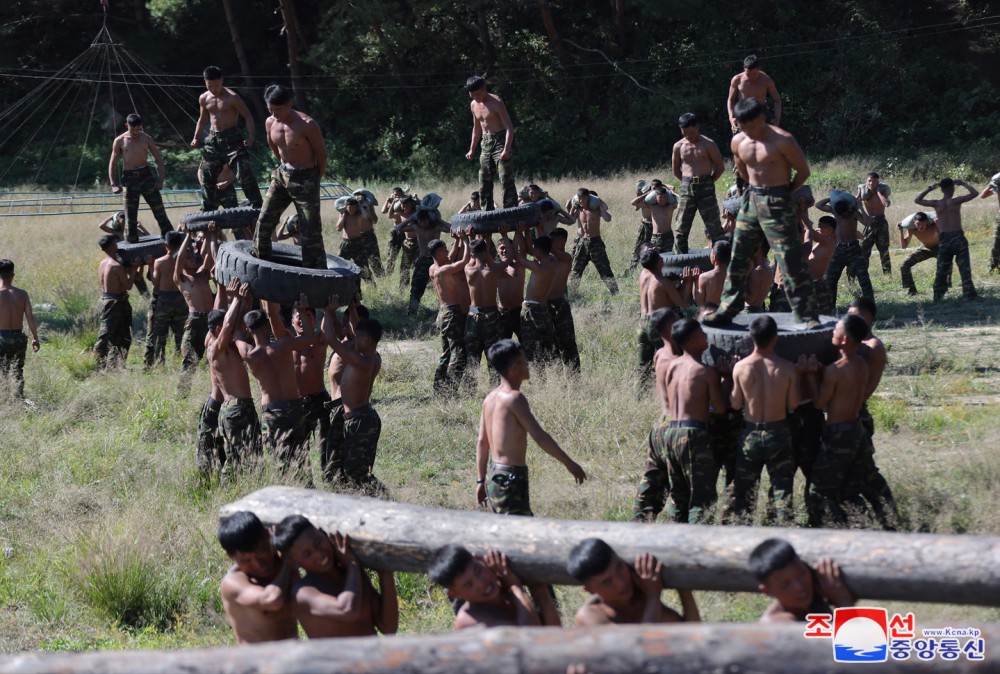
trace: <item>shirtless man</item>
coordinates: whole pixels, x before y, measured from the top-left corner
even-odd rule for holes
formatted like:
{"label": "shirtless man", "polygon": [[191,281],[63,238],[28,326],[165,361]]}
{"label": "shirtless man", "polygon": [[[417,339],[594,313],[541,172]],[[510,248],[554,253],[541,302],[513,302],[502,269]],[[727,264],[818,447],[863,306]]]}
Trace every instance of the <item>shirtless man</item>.
{"label": "shirtless man", "polygon": [[862,473],[864,466],[860,453],[863,430],[858,416],[865,401],[869,380],[869,366],[857,352],[869,330],[864,320],[857,315],[847,315],[836,324],[831,342],[840,350],[841,358],[821,370],[814,358],[810,358],[806,370],[806,381],[816,409],[827,409],[826,424],[823,431],[823,448],[813,464],[811,478],[806,495],[811,525],[827,527],[848,527],[848,517],[843,508],[845,498],[860,492],[865,477]]}
{"label": "shirtless man", "polygon": [[[1000,269],[1000,212],[999,210],[995,220],[994,240],[990,258],[989,274]],[[980,198],[986,199],[995,194],[1000,202],[1000,174],[995,174],[988,185],[980,193]]]}
{"label": "shirtless man", "polygon": [[726,279],[728,265],[731,259],[732,245],[727,241],[721,240],[713,244],[710,259],[714,269],[698,274],[697,283],[693,290],[693,298],[695,303],[700,309],[709,303],[719,305]]}
{"label": "shirtless man", "polygon": [[473,191],[468,202],[459,210],[459,214],[483,210],[481,205],[480,194],[478,191]]}
{"label": "shirtless man", "polygon": [[302,579],[295,579],[290,594],[294,601],[297,617],[309,639],[336,637],[373,636],[377,633],[394,635],[398,628],[398,599],[393,571],[377,570],[380,591],[376,590],[368,578],[366,570],[351,548],[349,538],[336,532],[329,534],[317,528],[302,515],[290,515],[282,520],[275,529],[274,544],[285,562],[294,568],[302,568],[306,573]]}
{"label": "shirtless man", "polygon": [[612,295],[617,294],[618,288],[606,251],[606,247],[601,237],[600,227],[601,219],[611,222],[611,216],[604,201],[592,194],[585,188],[580,188],[577,192],[569,212],[570,217],[576,219],[579,224],[581,235],[574,257],[573,274],[574,279],[580,279],[589,262],[593,263],[599,274]]}
{"label": "shirtless man", "polygon": [[337,231],[342,232],[343,237],[339,253],[340,257],[354,261],[361,269],[362,278],[371,281],[373,273],[381,277],[384,273],[374,226],[377,216],[368,204],[355,197],[351,197],[346,200],[345,212],[341,214],[336,226]]}
{"label": "shirtless man", "polygon": [[[399,236],[399,286],[400,290],[410,286],[413,267],[419,256],[419,248],[415,231],[398,230],[394,228],[390,233],[390,237]],[[404,195],[399,202],[399,210],[394,209],[392,217],[394,224],[398,225],[403,222],[413,220],[417,214],[417,204],[416,195]],[[387,273],[391,273],[391,269],[387,264]]]}
{"label": "shirtless man", "polygon": [[727,103],[730,124],[733,134],[739,133],[741,126],[736,107],[739,103],[752,97],[765,106],[767,96],[770,96],[773,104],[773,120],[771,110],[767,108],[767,122],[776,127],[780,127],[782,107],[782,102],[777,90],[774,80],[760,69],[760,62],[756,54],[745,57],[743,72],[734,76],[731,80]]}
{"label": "shirtless man", "polygon": [[555,202],[550,199],[546,199],[541,202],[540,209],[540,218],[538,223],[534,228],[535,236],[549,236],[560,224],[573,225],[576,221],[563,211]]}
{"label": "shirtless man", "polygon": [[225,290],[229,303],[226,311],[215,309],[210,312],[207,321],[209,332],[206,342],[206,355],[214,394],[217,389],[221,398],[218,415],[224,444],[224,452],[221,457],[220,473],[224,479],[229,472],[238,470],[244,460],[258,458],[261,453],[261,430],[258,416],[252,395],[248,372],[237,345],[235,334],[238,322],[251,303],[249,287],[233,278]]}
{"label": "shirtless man", "polygon": [[[394,187],[389,197],[385,200],[381,209],[381,213],[388,215],[393,225],[398,224],[401,220],[406,219],[400,212],[400,201],[406,195],[401,187]],[[390,236],[387,248],[387,257],[385,267],[385,273],[390,274],[394,271],[396,259],[398,257],[403,240],[403,234],[394,230],[390,230]]]}
{"label": "shirtless man", "polygon": [[579,543],[570,553],[566,570],[592,595],[576,613],[575,626],[582,627],[603,625],[648,624],[701,621],[693,593],[689,590],[676,590],[682,606],[683,615],[661,603],[661,594],[664,588],[663,563],[650,553],[643,553],[636,558],[634,568],[621,559],[606,542],[597,538],[589,538]]}
{"label": "shirtless man", "polygon": [[292,570],[275,552],[268,531],[255,514],[241,510],[221,520],[218,532],[219,543],[233,564],[221,582],[220,589],[224,610],[239,645],[298,638],[297,621],[289,592],[291,588]]}
{"label": "shirtless man", "polygon": [[515,264],[532,272],[526,286],[520,317],[520,343],[529,362],[544,364],[553,359],[555,346],[555,328],[548,302],[552,285],[559,267],[559,262],[551,255],[552,243],[550,237],[537,237],[532,244],[532,255],[537,259],[533,261],[521,255],[515,248],[514,244],[502,233],[502,242],[511,253]]}
{"label": "shirtless man", "polygon": [[688,253],[688,239],[695,213],[699,213],[704,224],[706,233],[713,243],[724,237],[715,187],[715,182],[725,173],[725,167],[719,148],[713,140],[700,134],[699,120],[694,113],[686,113],[679,118],[679,125],[683,138],[674,144],[672,152],[672,170],[676,178],[681,181],[680,204],[677,210],[676,239],[676,251],[681,254]]}
{"label": "shirtless man", "polygon": [[14,381],[14,389],[16,397],[23,398],[24,384],[23,373],[28,343],[28,339],[23,330],[23,326],[26,321],[32,336],[31,344],[34,353],[41,349],[31,303],[27,292],[12,285],[15,272],[14,262],[4,258],[0,262],[0,376],[9,377]]}
{"label": "shirtless man", "polygon": [[550,239],[552,243],[551,255],[556,261],[557,265],[549,292],[548,304],[554,328],[554,344],[556,352],[565,366],[578,373],[581,367],[571,306],[567,295],[568,281],[572,266],[572,257],[565,250],[568,239],[568,232],[560,226],[551,231]]}
{"label": "shirtless man", "polygon": [[351,316],[344,327],[352,331],[353,339],[339,340],[332,330],[341,299],[335,295],[328,301],[324,323],[326,338],[342,366],[338,373],[333,372],[334,365],[331,360],[331,379],[337,373],[338,397],[342,407],[343,423],[343,435],[338,453],[331,454],[330,465],[325,468],[334,480],[339,479],[371,496],[388,497],[388,489],[372,474],[382,425],[380,416],[371,404],[371,395],[375,379],[381,371],[382,360],[377,347],[382,335],[382,326],[378,321],[370,318],[359,320],[352,327],[351,320],[357,320],[357,297],[349,306],[348,311]]}
{"label": "shirtless man", "polygon": [[753,259],[753,264],[747,280],[746,300],[748,313],[764,313],[764,304],[770,293],[774,280],[775,274],[768,263],[767,255],[759,248]]}
{"label": "shirtless man", "polygon": [[[418,210],[414,216],[395,225],[394,230],[414,234],[416,246],[417,256],[413,264],[412,278],[410,282],[410,291],[408,311],[412,314],[418,310],[422,297],[430,280],[430,270],[435,261],[429,247],[432,242],[439,239],[441,233],[450,232],[450,224],[446,221],[433,219],[430,212],[426,210]],[[404,274],[404,263],[406,249],[404,240],[403,257],[400,262],[400,274]]]}
{"label": "shirtless man", "polygon": [[446,590],[449,597],[463,602],[456,615],[454,625],[456,631],[473,627],[501,627],[560,626],[559,614],[548,587],[544,584],[526,586],[512,570],[505,555],[497,550],[490,550],[485,556],[473,555],[465,548],[451,543],[435,553],[427,570],[432,580]]}
{"label": "shirtless man", "polygon": [[99,245],[106,257],[99,265],[99,282],[101,290],[100,324],[98,338],[93,348],[97,365],[102,369],[110,364],[117,367],[124,367],[132,341],[132,311],[127,292],[132,288],[135,279],[141,275],[142,263],[137,261],[130,267],[124,266],[118,259],[117,241],[113,235],[104,235],[99,241]]}
{"label": "shirtless man", "polygon": [[751,322],[749,333],[754,345],[753,352],[733,365],[732,409],[744,409],[744,419],[733,489],[732,511],[738,522],[745,524],[753,523],[758,485],[762,469],[766,466],[771,486],[769,496],[776,515],[776,526],[789,526],[793,521],[793,485],[796,467],[794,463],[787,414],[799,405],[796,364],[776,355],[774,350],[777,343],[778,329],[773,317],[764,315],[756,318]]}
{"label": "shirtless man", "polygon": [[503,238],[498,245],[498,255],[506,265],[504,272],[498,279],[498,306],[499,316],[498,339],[512,339],[516,333],[519,341],[523,343],[523,339],[520,326],[520,316],[524,299],[525,275],[525,266],[517,263],[516,259],[524,259],[527,253],[524,231],[516,231],[513,240]]}
{"label": "shirtless man", "polygon": [[[99,225],[99,229],[104,232],[115,235],[118,242],[125,241],[126,219],[126,215],[124,211],[119,211],[114,215],[106,219]],[[144,236],[150,235],[143,225],[137,222],[137,231],[139,235]]]}
{"label": "shirtless man", "polygon": [[[305,450],[306,434],[302,404],[297,385],[293,352],[310,348],[316,340],[314,317],[303,292],[294,308],[299,311],[303,326],[303,334],[299,336],[291,335],[280,316],[280,305],[270,301],[261,301],[262,310],[254,310],[245,314],[244,322],[253,339],[253,344],[238,341],[237,348],[260,387],[261,395],[261,422],[265,445],[281,463],[284,472],[300,472],[308,478],[308,454]],[[269,340],[273,333],[275,341]]]}
{"label": "shirtless man", "polygon": [[214,305],[214,299],[211,289],[210,282],[214,268],[214,255],[217,244],[217,234],[214,223],[210,223],[207,233],[206,245],[203,247],[204,253],[196,254],[192,247],[192,236],[190,232],[186,232],[177,256],[177,261],[173,269],[173,281],[181,292],[186,303],[187,317],[184,325],[181,349],[182,357],[182,371],[190,373],[197,367],[205,353],[208,330],[207,318]]}
{"label": "shirtless man", "polygon": [[156,364],[163,364],[165,359],[165,348],[169,333],[173,331],[176,352],[180,350],[187,310],[184,299],[174,279],[181,244],[185,239],[185,235],[179,232],[169,232],[164,238],[166,251],[165,255],[154,260],[152,256],[147,257],[147,273],[153,289],[148,315],[146,347],[144,361],[147,369]]}
{"label": "shirtless man", "polygon": [[[475,239],[469,243],[468,248],[471,254],[469,261],[464,268],[464,274],[470,293],[471,304],[465,324],[464,339],[468,360],[478,372],[483,355],[499,338],[499,312],[497,306],[497,288],[500,276],[504,273],[507,266],[505,262],[495,262],[490,255],[488,242],[483,239]],[[496,384],[498,380],[495,371],[487,364],[491,382]]]}
{"label": "shirtless man", "polygon": [[[950,284],[953,259],[957,265],[961,277],[963,295],[966,299],[975,300],[978,296],[972,280],[968,241],[962,228],[961,205],[971,201],[978,196],[978,192],[965,181],[945,178],[921,192],[914,201],[918,205],[933,208],[937,211],[937,226],[939,233],[939,246],[937,260],[937,267],[934,284],[934,301],[938,301],[944,297]],[[939,187],[944,198],[936,200],[926,200],[927,193]],[[958,198],[954,196],[955,185],[962,185],[969,193]]]}
{"label": "shirtless man", "polygon": [[497,95],[488,93],[485,79],[474,75],[466,81],[466,89],[471,99],[470,107],[473,118],[473,127],[470,147],[465,159],[472,160],[476,147],[482,139],[480,161],[480,197],[484,210],[494,210],[494,180],[498,173],[503,191],[503,208],[515,207],[518,200],[513,171],[512,152],[514,137],[514,127],[505,105]]}
{"label": "shirtless man", "polygon": [[891,206],[888,185],[880,183],[880,178],[877,172],[870,172],[867,176],[864,184],[858,186],[855,197],[860,201],[863,209],[870,219],[870,224],[864,231],[862,246],[862,251],[866,267],[873,247],[877,247],[880,256],[881,266],[884,275],[891,276],[891,262],[889,254],[889,239],[888,222],[885,216],[885,210]]}
{"label": "shirtless man", "polygon": [[867,260],[863,257],[857,229],[859,221],[866,226],[870,226],[871,222],[867,214],[862,211],[856,199],[853,204],[846,200],[838,200],[831,208],[831,200],[828,196],[815,204],[817,209],[832,214],[836,221],[836,248],[830,260],[824,280],[832,299],[831,305],[835,311],[840,277],[845,267],[852,273],[861,287],[862,295],[874,299],[874,294],[869,274]]}
{"label": "shirtless man", "polygon": [[806,227],[804,233],[804,241],[810,249],[807,260],[810,276],[813,282],[817,306],[821,313],[831,314],[835,311],[832,294],[826,284],[825,276],[833,255],[836,250],[836,219],[831,216],[823,216],[818,219],[816,228]]}
{"label": "shirtless man", "polygon": [[787,541],[772,538],[762,542],[751,552],[748,567],[759,583],[758,589],[773,600],[761,616],[760,623],[806,622],[809,613],[833,614],[833,608],[854,606],[855,598],[844,581],[838,564],[830,558],[821,559],[814,569],[799,558],[795,550]]}
{"label": "shirtless man", "polygon": [[[306,453],[308,454],[312,436],[318,431],[318,444],[321,454],[327,442],[330,428],[330,415],[328,409],[331,399],[325,385],[326,361],[328,343],[323,333],[319,332],[311,346],[293,350],[296,384],[303,408],[303,421],[306,437]],[[305,335],[306,325],[302,313],[312,313],[314,328],[318,325],[314,310],[309,309],[293,311],[291,323],[296,336]]]}
{"label": "shirtless man", "polygon": [[655,200],[650,204],[648,193],[637,197],[631,203],[634,207],[643,209],[648,212],[651,223],[651,234],[649,245],[654,246],[660,253],[670,252],[674,244],[674,235],[671,225],[677,206],[677,196],[666,186],[660,185],[650,191]]}
{"label": "shirtless man", "polygon": [[[245,196],[253,207],[260,208],[263,200],[257,182],[250,165],[248,150],[253,145],[255,133],[255,122],[247,107],[238,94],[223,86],[223,73],[217,66],[209,66],[204,71],[203,76],[207,91],[199,96],[200,112],[191,144],[192,149],[201,146],[203,159],[199,168],[199,178],[202,185],[202,211],[210,211],[220,207],[222,200],[218,184],[223,167],[228,167],[233,171],[243,190]],[[245,121],[247,130],[245,137],[238,125],[241,115]],[[201,136],[207,123],[211,132],[202,141]]]}
{"label": "shirtless man", "polygon": [[501,378],[501,383],[487,395],[483,402],[476,451],[476,501],[481,506],[488,505],[493,512],[500,514],[532,516],[529,493],[528,468],[526,464],[527,436],[531,437],[541,449],[561,463],[580,485],[588,478],[585,471],[563,451],[559,445],[540,425],[531,411],[527,399],[520,391],[522,383],[530,378],[529,363],[521,346],[510,340],[500,340],[489,349],[488,358]]}
{"label": "shirtless man", "polygon": [[[462,275],[471,258],[469,246],[465,248],[466,253],[459,261],[450,261],[446,244],[438,239],[431,241],[428,250],[434,261],[429,271],[435,290],[439,299],[439,310],[436,322],[440,335],[442,351],[434,377],[433,388],[436,394],[449,396],[457,393],[457,388],[463,376],[467,362],[465,339],[466,318],[459,303],[459,283],[466,283]],[[466,236],[460,232],[456,237],[456,245],[458,236]]]}
{"label": "shirtless man", "polygon": [[286,208],[292,203],[300,217],[299,227],[302,244],[303,268],[327,269],[320,211],[320,183],[325,173],[327,162],[327,153],[319,126],[311,117],[292,108],[292,93],[281,85],[271,85],[265,91],[264,97],[270,115],[265,125],[268,144],[279,165],[272,173],[269,189],[263,202],[254,235],[254,254],[261,259],[271,259],[271,236]]}
{"label": "shirtless man", "polygon": [[674,280],[662,275],[663,260],[659,252],[654,248],[648,248],[639,256],[643,271],[638,279],[640,307],[640,326],[637,333],[638,353],[638,369],[641,383],[647,383],[652,372],[651,368],[655,352],[663,346],[658,332],[651,326],[651,315],[660,308],[672,308],[683,309],[690,303],[692,286],[696,283],[701,268],[685,268],[679,289]]}
{"label": "shirtless man", "polygon": [[715,325],[727,324],[742,307],[751,260],[765,237],[774,253],[792,309],[797,321],[804,321],[810,326],[818,325],[818,316],[796,217],[797,208],[790,195],[809,177],[809,167],[801,148],[790,134],[766,123],[762,104],[756,98],[746,98],[733,108],[742,132],[734,136],[731,145],[737,170],[740,176],[749,181],[738,216],[728,276],[719,310],[703,319],[706,324]]}
{"label": "shirtless man", "polygon": [[[138,243],[138,217],[139,195],[143,197],[153,214],[163,236],[173,229],[165,210],[160,192],[163,187],[165,171],[163,159],[152,137],[143,131],[141,117],[133,112],[126,119],[126,132],[114,139],[108,170],[109,180],[114,194],[120,194],[124,185],[124,207],[126,215],[127,243]],[[152,155],[158,167],[155,175],[148,165],[148,153]],[[118,165],[120,159],[123,163],[120,185],[118,178]]]}
{"label": "shirtless man", "polygon": [[917,264],[926,260],[937,258],[939,249],[939,234],[936,221],[921,210],[909,216],[909,226],[904,226],[905,219],[896,225],[899,230],[901,248],[906,249],[914,237],[922,244],[921,248],[911,254],[901,265],[901,277],[903,287],[907,289],[909,295],[917,295],[918,291],[913,279],[912,268]]}
{"label": "shirtless man", "polygon": [[644,202],[647,195],[664,184],[658,178],[650,181],[642,180],[637,181],[635,194],[636,198],[631,203],[636,211],[640,211],[641,218],[636,240],[634,245],[632,259],[625,274],[630,274],[639,264],[639,256],[643,246],[651,241],[653,232],[651,214],[649,205]]}

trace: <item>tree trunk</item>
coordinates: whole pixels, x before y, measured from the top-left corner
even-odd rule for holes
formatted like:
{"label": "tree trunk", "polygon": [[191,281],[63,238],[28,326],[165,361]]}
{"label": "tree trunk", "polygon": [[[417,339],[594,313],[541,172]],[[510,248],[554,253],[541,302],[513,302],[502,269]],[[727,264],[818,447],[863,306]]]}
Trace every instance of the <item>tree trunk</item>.
{"label": "tree trunk", "polygon": [[496,547],[508,555],[517,574],[530,583],[577,584],[564,568],[571,549],[583,539],[599,535],[627,561],[644,552],[651,552],[663,562],[667,586],[697,590],[757,592],[758,582],[747,569],[747,558],[755,546],[771,536],[787,539],[808,563],[830,555],[838,561],[854,595],[867,599],[937,602],[953,604],[1000,605],[1000,538],[987,536],[910,534],[867,531],[594,522],[501,516],[480,512],[445,510],[304,489],[267,487],[221,509],[223,515],[242,510],[254,511],[265,524],[275,524],[289,514],[302,513],[323,529],[349,534],[362,561],[370,567],[403,571],[424,571],[435,552],[448,543],[460,543],[477,554]]}
{"label": "tree trunk", "polygon": [[148,9],[146,6],[146,0],[132,0],[135,21],[137,26],[137,29],[140,34],[146,34],[149,29],[149,14]]}
{"label": "tree trunk", "polygon": [[630,52],[630,44],[627,39],[625,23],[624,4],[624,0],[614,0],[615,14],[615,21],[619,59],[624,57]]}
{"label": "tree trunk", "polygon": [[297,20],[294,7],[293,0],[279,0],[282,13],[288,51],[288,66],[290,73],[295,106],[300,109],[305,107],[304,93],[298,56],[298,41]]}
{"label": "tree trunk", "polygon": [[232,4],[232,0],[222,0],[226,18],[232,41],[244,80],[245,85],[244,90],[246,95],[242,97],[247,100],[259,120],[267,119],[267,115],[257,88],[253,82],[251,65],[241,37]]}
{"label": "tree trunk", "polygon": [[389,61],[391,70],[397,82],[400,86],[405,86],[404,70],[401,62],[393,47],[388,41],[382,29],[381,22],[377,19],[372,19],[372,26],[380,46]]}
{"label": "tree trunk", "polygon": [[572,62],[563,45],[560,38],[550,11],[547,0],[539,0],[539,5],[543,23],[547,33],[550,46],[560,64],[565,68],[572,64]]}
{"label": "tree trunk", "polygon": [[484,62],[484,69],[483,76],[487,78],[492,77],[496,58],[496,51],[489,32],[488,17],[486,6],[488,0],[480,0],[477,4],[476,10],[480,41],[482,45]]}

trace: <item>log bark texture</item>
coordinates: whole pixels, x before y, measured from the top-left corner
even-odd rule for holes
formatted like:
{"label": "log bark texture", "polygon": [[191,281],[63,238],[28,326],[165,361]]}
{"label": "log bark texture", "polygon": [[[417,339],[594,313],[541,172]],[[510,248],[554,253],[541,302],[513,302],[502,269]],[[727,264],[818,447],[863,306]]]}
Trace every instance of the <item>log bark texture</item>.
{"label": "log bark texture", "polygon": [[757,582],[746,569],[750,551],[766,538],[779,537],[789,541],[805,561],[813,563],[825,556],[833,557],[840,565],[850,588],[860,598],[1000,606],[1000,538],[968,535],[906,534],[868,531],[597,522],[504,516],[475,511],[453,511],[289,487],[266,487],[222,508],[222,516],[241,510],[254,511],[265,524],[275,524],[289,514],[303,514],[323,529],[348,533],[361,560],[371,568],[423,572],[437,549],[449,543],[460,543],[476,554],[495,547],[506,553],[518,575],[530,583],[577,584],[564,568],[571,548],[587,537],[601,537],[628,561],[643,552],[652,552],[664,563],[667,586],[697,590],[757,592]]}
{"label": "log bark texture", "polygon": [[[850,666],[834,662],[830,639],[804,639],[803,624],[780,625],[689,624],[564,630],[557,628],[506,628],[445,634],[315,640],[297,643],[281,642],[232,648],[163,652],[105,652],[55,655],[27,654],[0,659],[0,674],[164,674],[178,672],[189,674],[329,674],[345,672],[377,674],[565,674],[569,664],[585,664],[587,674],[696,674],[731,672],[781,674],[830,674],[847,671]],[[997,672],[996,663],[937,659],[922,663],[913,656],[908,661],[890,661],[873,666],[880,673],[915,672],[956,674]],[[980,625],[987,651],[1000,640],[1000,624]]]}

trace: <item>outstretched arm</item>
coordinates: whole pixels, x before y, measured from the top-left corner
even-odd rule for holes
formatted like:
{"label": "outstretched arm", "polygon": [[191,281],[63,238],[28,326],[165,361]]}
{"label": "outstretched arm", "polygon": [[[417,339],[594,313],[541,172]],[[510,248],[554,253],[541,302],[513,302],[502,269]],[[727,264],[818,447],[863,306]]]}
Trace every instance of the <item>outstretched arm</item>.
{"label": "outstretched arm", "polygon": [[582,483],[587,477],[583,469],[565,453],[555,440],[543,429],[535,418],[526,399],[523,395],[518,395],[511,405],[511,410],[522,426],[543,451],[547,453],[565,466],[574,477],[578,484]]}

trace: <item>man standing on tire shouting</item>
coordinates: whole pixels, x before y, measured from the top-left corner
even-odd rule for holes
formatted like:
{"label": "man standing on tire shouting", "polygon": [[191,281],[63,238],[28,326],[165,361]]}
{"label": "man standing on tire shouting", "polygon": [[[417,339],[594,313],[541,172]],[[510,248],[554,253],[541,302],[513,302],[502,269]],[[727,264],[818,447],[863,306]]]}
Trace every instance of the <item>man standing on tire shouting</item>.
{"label": "man standing on tire shouting", "polygon": [[514,137],[514,127],[505,105],[501,99],[493,94],[488,93],[485,79],[479,76],[471,76],[466,83],[466,88],[472,100],[470,106],[474,122],[470,147],[465,159],[472,160],[477,145],[482,139],[480,162],[480,202],[484,210],[491,210],[495,209],[493,192],[494,179],[498,173],[503,189],[503,208],[510,208],[517,205],[518,197],[513,174],[513,168],[511,155]]}
{"label": "man standing on tire shouting", "polygon": [[[262,197],[255,177],[250,166],[248,150],[253,145],[255,126],[254,121],[246,105],[236,93],[223,86],[222,70],[215,66],[209,66],[204,71],[204,80],[207,91],[199,96],[200,114],[191,144],[193,148],[202,147],[203,160],[199,168],[199,178],[202,185],[202,211],[216,210],[222,204],[223,196],[218,188],[219,176],[225,166],[231,168],[252,206],[260,208],[262,204]],[[247,132],[246,137],[238,126],[240,115],[246,120]],[[202,143],[201,135],[206,122],[210,122],[210,131]]]}
{"label": "man standing on tire shouting", "polygon": [[270,259],[272,248],[271,236],[286,208],[293,203],[299,218],[303,268],[325,269],[327,264],[320,218],[320,182],[326,170],[327,153],[319,126],[311,117],[293,109],[291,92],[281,85],[270,85],[265,92],[265,101],[271,115],[266,122],[267,141],[272,152],[281,164],[272,173],[270,185],[262,206],[255,233],[254,254],[261,259]]}
{"label": "man standing on tire shouting", "polygon": [[[126,215],[126,240],[130,243],[139,243],[137,212],[140,194],[149,206],[164,236],[173,229],[165,210],[160,192],[163,187],[165,171],[164,162],[153,138],[143,131],[141,117],[134,112],[126,118],[127,131],[114,139],[108,172],[113,194],[121,194],[124,186],[124,208]],[[148,154],[152,155],[158,167],[154,175],[148,164]],[[120,158],[123,163],[120,185],[118,178],[118,162]]]}

